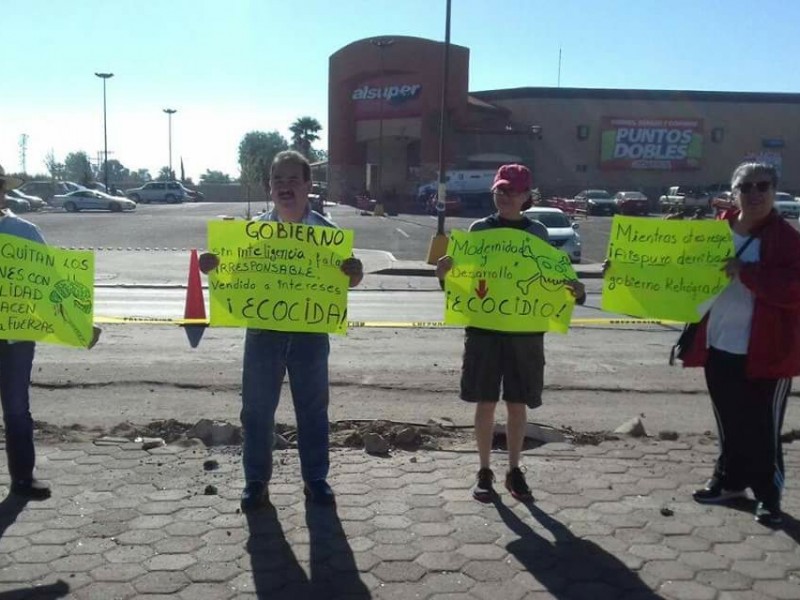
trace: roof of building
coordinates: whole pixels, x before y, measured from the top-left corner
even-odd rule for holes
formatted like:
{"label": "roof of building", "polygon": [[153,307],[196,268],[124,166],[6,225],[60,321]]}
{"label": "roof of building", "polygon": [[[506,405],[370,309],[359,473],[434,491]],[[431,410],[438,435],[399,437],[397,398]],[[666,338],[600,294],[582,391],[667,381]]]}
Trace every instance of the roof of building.
{"label": "roof of building", "polygon": [[800,93],[754,92],[735,92],[671,90],[620,89],[545,87],[525,87],[519,88],[479,91],[470,92],[471,96],[489,102],[494,101],[520,99],[576,99],[609,100],[685,101],[704,102],[794,104],[800,104]]}

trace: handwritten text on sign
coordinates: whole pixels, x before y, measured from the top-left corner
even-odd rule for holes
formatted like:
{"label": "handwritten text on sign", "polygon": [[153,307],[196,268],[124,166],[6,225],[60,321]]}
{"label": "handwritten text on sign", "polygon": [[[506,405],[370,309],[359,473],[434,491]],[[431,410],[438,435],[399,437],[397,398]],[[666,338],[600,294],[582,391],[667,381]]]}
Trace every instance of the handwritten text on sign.
{"label": "handwritten text on sign", "polygon": [[92,337],[94,273],[94,254],[88,251],[61,250],[14,236],[2,234],[0,238],[0,338],[21,341],[36,341],[82,347],[87,347]]}
{"label": "handwritten text on sign", "polygon": [[614,216],[609,240],[608,255],[611,265],[605,276],[602,298],[603,310],[643,317],[670,319],[687,322],[698,322],[708,305],[728,284],[729,280],[722,270],[726,260],[734,255],[730,226],[725,221],[665,220]]}
{"label": "handwritten text on sign", "polygon": [[567,255],[534,236],[518,230],[505,228],[471,233],[452,231],[447,253],[453,258],[453,266],[446,279],[445,323],[465,325],[501,331],[520,332],[567,331],[575,299],[564,286],[564,281],[576,279]]}
{"label": "handwritten text on sign", "polygon": [[309,226],[305,224],[262,221],[224,221],[208,223],[209,250],[219,256],[220,264],[209,276],[211,326],[243,327],[281,331],[345,333],[347,328],[347,299],[348,279],[340,270],[341,263],[352,255],[353,232],[336,228]]}

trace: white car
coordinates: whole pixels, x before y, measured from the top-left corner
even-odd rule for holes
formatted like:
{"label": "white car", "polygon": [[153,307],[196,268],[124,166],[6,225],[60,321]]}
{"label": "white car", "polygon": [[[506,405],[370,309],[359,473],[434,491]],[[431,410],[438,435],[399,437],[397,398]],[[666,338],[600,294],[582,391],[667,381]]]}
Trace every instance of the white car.
{"label": "white car", "polygon": [[776,192],[774,204],[775,208],[782,217],[787,218],[796,219],[800,218],[800,203],[790,194],[783,192]]}
{"label": "white car", "polygon": [[131,211],[136,209],[136,203],[128,199],[109,195],[95,190],[83,189],[63,194],[54,196],[52,200],[52,205],[57,208],[62,207],[68,212],[77,212],[83,210],[107,210],[113,212]]}
{"label": "white car", "polygon": [[533,207],[524,212],[525,215],[542,223],[547,228],[550,244],[563,251],[569,256],[572,263],[579,263],[581,259],[581,239],[577,230],[579,225],[571,221],[569,217],[561,210],[557,208]]}

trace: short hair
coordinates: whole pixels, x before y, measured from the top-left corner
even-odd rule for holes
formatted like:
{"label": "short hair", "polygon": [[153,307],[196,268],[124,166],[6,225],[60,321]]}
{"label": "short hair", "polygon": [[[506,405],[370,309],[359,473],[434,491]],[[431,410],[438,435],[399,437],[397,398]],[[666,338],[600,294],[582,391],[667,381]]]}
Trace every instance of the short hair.
{"label": "short hair", "polygon": [[275,155],[270,167],[270,178],[271,178],[277,166],[282,163],[287,162],[298,164],[302,167],[304,183],[311,180],[311,167],[307,158],[299,152],[292,150],[284,150]]}
{"label": "short hair", "polygon": [[772,184],[773,189],[777,188],[779,179],[777,169],[772,165],[767,163],[754,161],[750,161],[739,164],[734,171],[731,178],[731,189],[736,189],[736,186],[746,177],[753,174],[762,174],[768,176]]}

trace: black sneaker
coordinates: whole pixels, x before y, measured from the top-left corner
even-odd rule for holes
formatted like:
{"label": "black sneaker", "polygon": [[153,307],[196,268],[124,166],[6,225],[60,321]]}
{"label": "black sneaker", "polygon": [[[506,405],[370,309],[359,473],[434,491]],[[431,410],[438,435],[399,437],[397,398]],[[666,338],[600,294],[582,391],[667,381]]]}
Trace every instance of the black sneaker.
{"label": "black sneaker", "polygon": [[265,482],[257,481],[249,481],[246,485],[242,492],[241,496],[240,505],[242,512],[254,512],[269,505],[269,498],[267,486]]}
{"label": "black sneaker", "polygon": [[761,524],[772,527],[781,525],[783,521],[782,513],[779,507],[774,505],[770,506],[762,502],[759,502],[756,507],[755,512],[755,520]]}
{"label": "black sneaker", "polygon": [[326,505],[330,506],[335,504],[335,495],[329,484],[324,480],[318,480],[306,482],[304,486],[304,493],[308,501],[318,505]]}
{"label": "black sneaker", "polygon": [[692,496],[695,501],[702,504],[715,504],[724,503],[736,499],[747,498],[745,490],[731,490],[723,488],[720,483],[711,481],[704,488],[696,490]]}
{"label": "black sneaker", "polygon": [[521,502],[530,502],[534,500],[530,489],[527,483],[523,472],[518,466],[508,471],[505,482],[505,486],[514,498]]}
{"label": "black sneaker", "polygon": [[51,489],[47,484],[34,478],[25,480],[19,480],[12,482],[10,490],[12,494],[25,498],[33,500],[45,500],[51,497]]}
{"label": "black sneaker", "polygon": [[494,475],[491,469],[487,468],[481,468],[478,472],[476,482],[472,489],[472,494],[473,498],[481,502],[487,503],[492,501],[495,496],[495,491],[493,488],[493,483],[495,479]]}

